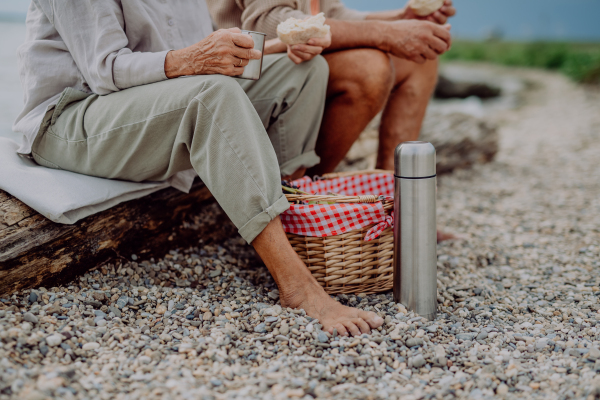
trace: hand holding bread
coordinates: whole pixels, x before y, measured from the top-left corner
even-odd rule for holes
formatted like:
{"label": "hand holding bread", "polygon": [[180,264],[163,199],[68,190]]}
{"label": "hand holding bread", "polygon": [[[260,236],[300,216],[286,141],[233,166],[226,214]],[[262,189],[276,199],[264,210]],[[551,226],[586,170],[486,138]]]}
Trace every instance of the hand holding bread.
{"label": "hand holding bread", "polygon": [[284,43],[288,45],[305,44],[312,38],[322,38],[330,34],[330,26],[325,24],[325,17],[323,13],[320,13],[316,15],[303,20],[294,18],[290,18],[278,25],[277,32],[279,39]]}
{"label": "hand holding bread", "polygon": [[448,21],[448,18],[453,16],[456,14],[456,10],[453,4],[452,0],[410,0],[406,8],[403,19],[416,19],[425,20],[443,25]]}
{"label": "hand holding bread", "polygon": [[330,26],[325,24],[325,15],[321,13],[303,20],[294,18],[290,18],[278,25],[277,30],[278,38],[287,45],[287,50],[288,56],[294,63],[298,64],[310,60],[323,52],[323,50],[331,45]]}

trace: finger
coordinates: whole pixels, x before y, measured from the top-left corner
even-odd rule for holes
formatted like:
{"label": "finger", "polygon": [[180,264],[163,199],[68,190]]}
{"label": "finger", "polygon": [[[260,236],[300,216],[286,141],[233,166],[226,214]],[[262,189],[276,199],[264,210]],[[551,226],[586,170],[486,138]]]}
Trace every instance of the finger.
{"label": "finger", "polygon": [[357,319],[353,319],[352,321],[360,330],[362,334],[367,334],[371,332],[371,329],[367,322],[361,318],[355,318]]}
{"label": "finger", "polygon": [[424,49],[423,50],[421,54],[426,60],[434,60],[438,58],[438,55],[434,50],[429,47],[428,47]]}
{"label": "finger", "polygon": [[242,68],[248,65],[250,61],[251,60],[234,57],[234,66],[237,67],[242,67]]}
{"label": "finger", "polygon": [[429,47],[435,51],[438,55],[448,51],[449,47],[447,43],[440,39],[434,36],[429,44]]}
{"label": "finger", "polygon": [[372,329],[375,329],[383,325],[384,320],[380,316],[373,312],[364,311],[360,310],[357,316],[367,322]]}
{"label": "finger", "polygon": [[333,329],[336,329],[338,333],[338,335],[343,336],[348,336],[349,334],[345,326],[340,323],[337,324],[330,328],[329,333],[333,334]]}
{"label": "finger", "polygon": [[439,11],[435,11],[431,16],[434,21],[432,21],[441,25],[445,24],[446,23],[448,18],[447,17],[446,15]]}
{"label": "finger", "polygon": [[295,53],[299,52],[306,53],[314,55],[318,55],[322,53],[323,49],[322,47],[316,46],[307,45],[303,44],[298,44],[300,45],[294,45],[293,44],[292,49]]}
{"label": "finger", "polygon": [[296,64],[300,64],[304,61],[299,57],[288,47],[288,49],[287,53],[289,58]]}
{"label": "finger", "polygon": [[441,26],[437,25],[433,25],[432,28],[433,34],[447,43],[450,44],[451,40],[451,35],[449,31],[449,25],[445,25]]}
{"label": "finger", "polygon": [[359,328],[352,322],[348,320],[349,321],[345,321],[342,323],[350,334],[353,336],[360,336],[361,333]]}
{"label": "finger", "polygon": [[329,47],[331,43],[331,39],[329,37],[325,37],[323,38],[311,38],[307,43],[308,45],[313,46],[317,46],[323,48]]}
{"label": "finger", "polygon": [[250,49],[254,48],[254,42],[253,38],[249,35],[248,34],[236,33],[232,33],[232,40],[235,45],[243,48]]}
{"label": "finger", "polygon": [[238,58],[245,59],[260,59],[261,57],[261,53],[259,50],[253,49],[242,48],[234,46],[231,49],[231,55]]}
{"label": "finger", "polygon": [[452,6],[443,6],[440,10],[442,13],[449,17],[454,16],[456,13],[456,8]]}
{"label": "finger", "polygon": [[293,53],[299,58],[303,61],[308,61],[315,57],[314,55],[307,53],[294,51],[292,50]]}

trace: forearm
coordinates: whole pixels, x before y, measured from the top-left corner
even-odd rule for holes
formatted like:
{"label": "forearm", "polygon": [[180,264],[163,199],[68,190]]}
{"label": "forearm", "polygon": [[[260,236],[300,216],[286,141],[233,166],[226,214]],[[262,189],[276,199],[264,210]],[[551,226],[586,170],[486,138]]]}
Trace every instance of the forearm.
{"label": "forearm", "polygon": [[326,24],[330,25],[332,41],[331,46],[326,51],[328,52],[352,48],[377,48],[384,51],[388,51],[388,44],[389,42],[387,24],[390,22],[380,21],[344,21],[327,19]]}
{"label": "forearm", "polygon": [[287,46],[277,38],[275,39],[268,40],[265,42],[264,51],[264,55],[280,53],[285,53],[287,50]]}
{"label": "forearm", "polygon": [[366,16],[366,20],[392,21],[396,21],[398,20],[405,19],[406,9],[405,7],[404,9],[375,12],[370,13]]}

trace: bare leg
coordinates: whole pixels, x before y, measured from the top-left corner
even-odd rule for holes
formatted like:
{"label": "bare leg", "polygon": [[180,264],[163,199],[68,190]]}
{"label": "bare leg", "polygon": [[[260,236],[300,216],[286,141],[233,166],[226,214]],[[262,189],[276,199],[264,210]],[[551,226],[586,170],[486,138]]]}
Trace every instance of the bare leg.
{"label": "bare leg", "polygon": [[395,84],[382,115],[380,130],[380,139],[377,163],[377,168],[389,170],[394,169],[394,151],[398,144],[407,141],[413,141],[418,140],[419,134],[428,103],[436,85],[438,65],[437,61],[428,61],[423,64],[419,64],[395,57],[390,55],[395,71]]}
{"label": "bare leg", "polygon": [[342,160],[360,134],[384,105],[392,88],[393,82],[393,69],[388,55],[376,49],[353,49],[326,54],[325,58],[329,64],[330,76],[327,91],[327,101],[324,116],[316,146],[316,152],[321,158],[321,163],[308,171],[309,176],[332,172]]}
{"label": "bare leg", "polygon": [[281,305],[287,307],[304,309],[308,315],[319,320],[325,330],[331,333],[335,327],[340,335],[359,335],[363,333],[369,333],[370,329],[380,327],[383,323],[383,319],[373,312],[368,312],[344,306],[331,298],[316,281],[306,266],[292,248],[284,232],[280,219],[276,217],[256,238],[252,244],[273,276],[279,288]]}

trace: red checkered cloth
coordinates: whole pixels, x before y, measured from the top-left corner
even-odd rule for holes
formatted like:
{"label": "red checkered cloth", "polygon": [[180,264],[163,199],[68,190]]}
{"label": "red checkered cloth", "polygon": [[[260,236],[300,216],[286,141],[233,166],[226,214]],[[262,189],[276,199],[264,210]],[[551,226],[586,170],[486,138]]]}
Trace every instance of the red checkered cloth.
{"label": "red checkered cloth", "polygon": [[[292,204],[289,210],[280,215],[285,232],[306,236],[317,237],[325,237],[337,235],[373,224],[377,224],[368,231],[364,240],[369,241],[375,239],[389,226],[393,226],[393,218],[386,215],[381,202],[375,203],[358,203],[323,205],[318,204],[312,205]],[[341,195],[353,196],[370,195],[384,196],[389,199],[393,198],[394,184],[393,174],[388,173],[363,175],[324,180],[312,181],[308,176],[291,183],[307,193],[326,195],[331,192]]]}

